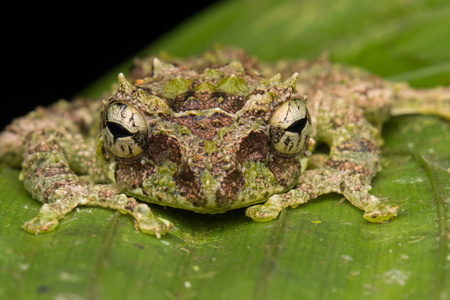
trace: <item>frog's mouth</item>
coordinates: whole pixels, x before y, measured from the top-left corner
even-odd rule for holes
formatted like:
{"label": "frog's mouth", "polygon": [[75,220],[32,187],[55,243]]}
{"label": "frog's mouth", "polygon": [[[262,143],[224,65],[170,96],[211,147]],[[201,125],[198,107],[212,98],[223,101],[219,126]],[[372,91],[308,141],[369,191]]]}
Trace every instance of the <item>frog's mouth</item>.
{"label": "frog's mouth", "polygon": [[[277,167],[276,171],[274,165],[256,161],[246,161],[240,170],[234,170],[230,172],[225,172],[220,175],[214,174],[209,170],[203,170],[196,175],[189,169],[181,167],[170,161],[166,161],[155,169],[153,173],[144,180],[140,186],[131,188],[122,181],[117,183],[123,192],[140,200],[161,205],[185,209],[201,213],[222,213],[226,211],[264,202],[272,195],[285,192],[294,186],[300,175],[299,169],[293,164],[288,168]],[[281,179],[276,177],[274,171],[290,173],[288,177]]]}

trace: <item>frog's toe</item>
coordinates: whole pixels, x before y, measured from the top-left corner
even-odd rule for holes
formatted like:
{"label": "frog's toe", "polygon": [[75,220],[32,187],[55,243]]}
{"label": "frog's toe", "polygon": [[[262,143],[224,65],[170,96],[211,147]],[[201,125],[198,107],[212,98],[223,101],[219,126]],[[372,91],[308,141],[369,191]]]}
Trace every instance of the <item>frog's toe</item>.
{"label": "frog's toe", "polygon": [[30,233],[35,233],[35,234],[48,232],[52,231],[56,228],[58,224],[58,220],[56,219],[43,219],[39,217],[36,217],[26,222],[22,225],[22,228],[26,231]]}
{"label": "frog's toe", "polygon": [[265,222],[270,221],[274,219],[279,215],[280,209],[277,207],[270,205],[264,204],[266,205],[255,205],[250,207],[246,209],[246,216],[251,217],[254,221],[261,222]]}
{"label": "frog's toe", "polygon": [[52,231],[57,227],[59,222],[55,213],[53,212],[48,204],[44,204],[36,217],[24,223],[22,226],[23,229],[28,232],[37,234]]}
{"label": "frog's toe", "polygon": [[162,235],[166,234],[168,232],[173,228],[173,224],[169,221],[165,219],[161,218],[153,217],[147,217],[149,218],[144,218],[140,220],[138,220],[138,225],[141,231],[148,234],[154,234],[158,238]]}
{"label": "frog's toe", "polygon": [[392,218],[397,215],[398,206],[384,206],[379,209],[365,212],[364,217],[367,220],[374,223],[378,223],[386,221]]}

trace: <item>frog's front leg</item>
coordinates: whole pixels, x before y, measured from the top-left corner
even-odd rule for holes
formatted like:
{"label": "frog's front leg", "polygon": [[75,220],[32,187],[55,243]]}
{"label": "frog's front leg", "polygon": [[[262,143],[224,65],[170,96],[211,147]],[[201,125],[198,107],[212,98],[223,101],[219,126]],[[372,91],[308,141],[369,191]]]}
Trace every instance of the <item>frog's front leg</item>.
{"label": "frog's front leg", "polygon": [[276,217],[282,209],[289,206],[295,207],[321,195],[333,192],[341,194],[355,206],[365,211],[364,218],[372,222],[380,222],[385,221],[396,215],[398,207],[384,204],[382,200],[370,194],[371,180],[379,168],[380,158],[380,153],[377,143],[377,133],[375,129],[363,116],[362,111],[351,103],[330,93],[323,93],[319,92],[314,113],[316,117],[316,134],[319,140],[328,144],[330,148],[330,155],[324,164],[318,168],[306,171],[299,179],[297,186],[288,193],[271,196],[265,204],[253,206],[247,209],[246,214],[257,221],[267,221]]}
{"label": "frog's front leg", "polygon": [[24,230],[33,233],[40,233],[54,230],[58,224],[58,220],[64,218],[65,215],[78,206],[98,206],[116,209],[122,213],[127,213],[133,216],[138,223],[139,227],[143,232],[160,236],[170,230],[172,225],[169,221],[154,217],[147,205],[138,203],[135,199],[128,197],[109,184],[95,184],[82,179],[73,170],[74,166],[92,167],[88,173],[97,174],[89,161],[93,161],[90,153],[94,152],[79,134],[63,133],[53,130],[45,130],[28,135],[25,145],[22,177],[26,188],[34,198],[44,203],[37,216],[23,225]]}
{"label": "frog's front leg", "polygon": [[341,194],[355,206],[365,211],[364,218],[371,222],[380,222],[388,220],[396,216],[398,207],[383,204],[381,200],[368,192],[371,187],[362,180],[360,176],[351,172],[341,172],[331,169],[319,169],[307,171],[301,178],[302,182],[295,188],[284,194],[278,194],[271,197],[265,204],[253,206],[247,209],[246,214],[256,221],[261,222],[269,221],[277,217],[280,211],[288,206],[295,207],[308,201],[316,198],[321,195],[334,192]]}

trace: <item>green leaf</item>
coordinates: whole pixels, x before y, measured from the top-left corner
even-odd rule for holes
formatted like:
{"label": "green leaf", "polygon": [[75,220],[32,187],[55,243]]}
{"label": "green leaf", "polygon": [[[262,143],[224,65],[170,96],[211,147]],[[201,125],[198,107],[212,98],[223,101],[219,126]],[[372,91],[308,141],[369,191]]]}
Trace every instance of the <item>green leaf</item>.
{"label": "green leaf", "polygon": [[[186,211],[153,206],[154,213],[172,220],[176,226],[174,232],[160,239],[137,232],[131,218],[113,211],[99,208],[82,208],[68,215],[54,232],[35,236],[20,229],[21,224],[36,214],[41,205],[29,196],[18,179],[19,171],[0,166],[0,299],[323,299],[450,299],[449,203],[450,185],[449,123],[435,116],[403,116],[392,119],[384,129],[383,170],[374,180],[372,193],[400,206],[399,216],[387,224],[372,224],[365,221],[360,211],[336,195],[327,195],[295,209],[287,209],[272,223],[256,223],[245,217],[242,209],[219,215],[201,215]],[[313,58],[326,50],[333,60],[363,67],[390,79],[409,80],[416,86],[450,85],[450,3],[446,1],[361,1],[339,0],[333,1],[244,0],[222,2],[200,14],[148,48],[143,53],[166,51],[177,56],[200,53],[217,42],[239,46],[265,60],[300,57]],[[116,80],[118,71],[126,71],[129,61],[85,91],[84,95],[95,96]]]}

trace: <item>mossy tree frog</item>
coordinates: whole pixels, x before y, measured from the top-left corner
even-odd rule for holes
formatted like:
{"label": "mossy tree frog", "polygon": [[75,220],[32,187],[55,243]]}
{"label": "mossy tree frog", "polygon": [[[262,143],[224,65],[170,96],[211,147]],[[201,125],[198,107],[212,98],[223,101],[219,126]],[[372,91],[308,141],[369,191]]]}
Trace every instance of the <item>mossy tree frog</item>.
{"label": "mossy tree frog", "polygon": [[[439,114],[449,118],[449,87],[417,91],[404,84],[390,83],[359,69],[330,63],[324,56],[312,61],[288,61],[263,64],[239,49],[225,47],[212,49],[201,56],[185,59],[152,56],[136,60],[128,75],[119,74],[117,88],[101,101],[78,99],[71,102],[61,101],[48,108],[39,108],[9,125],[0,136],[0,156],[3,161],[22,166],[21,176],[28,191],[43,204],[37,216],[23,225],[24,230],[34,233],[51,232],[65,215],[78,206],[91,205],[113,208],[133,216],[141,230],[159,237],[173,228],[170,221],[154,216],[146,202],[210,214],[222,213],[236,208],[247,207],[246,214],[257,222],[275,219],[283,208],[297,206],[326,193],[340,193],[355,206],[364,211],[364,218],[371,222],[383,222],[397,215],[397,206],[384,204],[382,200],[370,194],[371,180],[380,168],[381,125],[392,115],[410,111]],[[310,155],[318,143],[326,143],[330,150],[329,155]]]}

